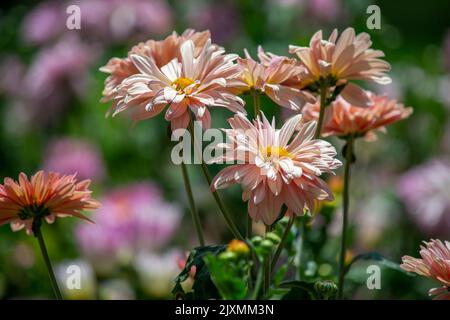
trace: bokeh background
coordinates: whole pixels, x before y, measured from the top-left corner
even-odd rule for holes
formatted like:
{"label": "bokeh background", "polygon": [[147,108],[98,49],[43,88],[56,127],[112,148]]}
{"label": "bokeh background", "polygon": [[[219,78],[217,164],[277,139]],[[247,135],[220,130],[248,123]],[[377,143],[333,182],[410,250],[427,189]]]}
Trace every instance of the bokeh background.
{"label": "bokeh background", "polygon": [[[259,43],[272,52],[287,55],[288,44],[306,44],[315,31],[322,28],[327,34],[334,28],[354,27],[357,31],[371,33],[375,48],[383,50],[392,66],[393,83],[389,86],[368,88],[395,98],[414,108],[412,117],[393,126],[375,142],[358,141],[356,148],[357,160],[352,181],[351,228],[351,255],[375,251],[398,263],[404,254],[418,256],[419,242],[432,238],[450,240],[450,27],[449,22],[450,2],[444,0],[428,1],[305,0],[211,1],[121,0],[31,1],[3,2],[0,17],[0,177],[16,177],[21,171],[31,174],[41,168],[68,173],[78,172],[79,178],[92,178],[95,195],[104,206],[92,215],[96,225],[81,224],[71,219],[60,219],[53,225],[43,229],[59,277],[64,280],[68,266],[77,264],[82,270],[82,289],[63,292],[70,299],[152,299],[171,298],[170,291],[186,251],[197,244],[185,198],[180,171],[171,161],[165,121],[160,117],[132,126],[128,117],[104,118],[109,105],[99,103],[106,75],[97,70],[113,56],[124,57],[131,46],[142,40],[163,38],[174,30],[180,32],[189,27],[199,30],[210,29],[214,42],[221,44],[230,52],[242,54],[245,47],[254,54]],[[23,232],[12,233],[8,225],[0,228],[0,298],[52,298],[52,293],[35,241]],[[338,246],[341,180],[333,179],[336,203],[327,206],[310,227],[305,245],[305,273],[312,277],[331,278],[336,271]],[[347,297],[363,299],[427,299],[427,292],[434,282],[382,267],[382,290],[368,290],[365,283],[367,263],[356,263],[349,275]],[[223,243],[231,239],[198,168],[191,165],[189,169],[194,185],[194,191],[209,243]],[[240,188],[236,186],[222,193],[241,227],[245,220],[245,205],[240,202]],[[73,3],[81,7],[81,30],[67,30],[66,25],[66,8]],[[366,9],[371,4],[380,5],[382,18],[380,30],[368,30]],[[213,110],[213,126],[225,127],[229,111]],[[268,100],[264,100],[262,109],[270,116],[276,115],[279,123],[284,114]],[[218,167],[210,167],[213,173],[219,171]],[[340,141],[333,141],[339,150]]]}

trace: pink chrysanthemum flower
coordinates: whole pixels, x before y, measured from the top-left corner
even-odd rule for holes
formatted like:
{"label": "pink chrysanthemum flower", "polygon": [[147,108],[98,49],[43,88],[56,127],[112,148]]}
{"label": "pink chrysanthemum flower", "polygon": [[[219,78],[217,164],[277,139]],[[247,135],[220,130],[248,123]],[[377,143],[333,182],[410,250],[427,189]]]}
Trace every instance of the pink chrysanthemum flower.
{"label": "pink chrysanthemum flower", "polygon": [[[176,58],[181,59],[180,50],[180,45],[187,40],[194,41],[196,57],[198,55],[205,44],[210,37],[210,31],[197,32],[192,29],[188,29],[179,36],[175,31],[164,39],[159,41],[151,40],[137,44],[130,50],[126,58],[111,58],[106,65],[100,68],[100,71],[110,74],[105,81],[105,87],[103,91],[103,95],[102,102],[107,102],[112,100],[113,104],[109,112],[115,114],[124,110],[118,107],[119,104],[123,106],[123,95],[120,89],[120,85],[122,81],[131,76],[140,72],[131,59],[131,55],[135,54],[148,57],[152,59],[157,67],[161,67],[169,63],[172,59]],[[134,117],[141,115],[146,112],[142,108],[134,111]],[[149,99],[147,95],[138,97],[142,100]],[[136,101],[134,105],[139,105],[139,101]],[[132,107],[129,103],[128,107]]]}
{"label": "pink chrysanthemum flower", "polygon": [[[392,100],[385,96],[379,96],[367,91],[365,93],[371,102],[370,106],[366,108],[361,108],[350,104],[340,96],[328,107],[325,110],[324,122],[322,128],[321,134],[324,136],[346,136],[353,135],[357,137],[364,136],[365,140],[372,141],[376,139],[375,131],[385,131],[385,126],[409,117],[412,113],[412,108],[399,104],[396,100]],[[320,104],[309,104],[304,107],[303,112],[305,120],[317,120],[319,116]]]}
{"label": "pink chrysanthemum flower", "polygon": [[429,243],[424,241],[425,246],[421,246],[420,254],[423,259],[414,258],[410,256],[406,256],[402,257],[403,264],[400,267],[409,272],[413,272],[426,277],[439,281],[443,286],[438,288],[434,288],[429,291],[429,295],[435,296],[434,299],[443,300],[450,300],[450,242],[432,239]]}
{"label": "pink chrysanthemum flower", "polygon": [[[372,44],[370,37],[367,33],[362,33],[356,36],[354,28],[347,28],[338,39],[338,33],[335,28],[328,40],[323,39],[322,31],[316,32],[311,39],[309,47],[289,46],[290,53],[295,53],[307,71],[301,76],[303,89],[312,86],[320,87],[321,82],[325,81],[331,87],[344,84],[351,80],[366,80],[373,81],[380,84],[388,84],[392,80],[385,74],[390,70],[390,66],[386,61],[379,59],[385,56],[382,51],[370,49]],[[348,83],[342,92],[343,97],[351,103],[360,106],[365,106],[370,105],[370,101],[366,100],[361,88],[354,84]]]}
{"label": "pink chrysanthemum flower", "polygon": [[188,32],[179,37],[173,35],[162,42],[148,42],[135,48],[130,52],[129,59],[137,72],[131,75],[113,78],[108,82],[104,93],[107,100],[113,97],[113,115],[125,110],[131,110],[135,121],[151,118],[162,112],[166,105],[170,105],[165,116],[166,120],[170,121],[172,129],[186,128],[190,119],[189,110],[195,114],[197,120],[202,121],[203,128],[209,128],[211,119],[208,106],[220,106],[225,107],[235,112],[246,112],[243,108],[244,102],[234,94],[228,82],[236,77],[239,72],[238,68],[234,61],[238,56],[230,54],[224,54],[224,49],[212,43],[209,38],[204,39],[210,33],[200,33]]}
{"label": "pink chrysanthemum flower", "polygon": [[261,220],[267,225],[272,224],[277,218],[284,203],[287,207],[287,214],[303,215],[305,207],[313,213],[318,200],[333,200],[333,195],[326,183],[320,179],[320,175],[326,172],[330,173],[342,164],[335,157],[337,152],[332,145],[322,140],[313,140],[316,122],[303,123],[301,114],[290,118],[280,130],[275,129],[274,119],[270,124],[265,116],[259,117],[252,123],[242,115],[238,114],[229,120],[231,128],[225,130],[230,143],[217,146],[226,150],[225,155],[218,157],[209,162],[214,163],[226,161],[238,161],[238,163],[222,170],[214,179],[211,186],[212,190],[225,188],[232,184],[238,183],[242,185],[243,191],[243,200],[248,202],[248,210],[251,217],[257,221]]}
{"label": "pink chrysanthemum flower", "polygon": [[44,219],[49,223],[53,223],[56,217],[64,217],[73,216],[86,220],[90,220],[79,212],[83,210],[94,210],[101,205],[91,197],[91,192],[88,188],[91,181],[87,180],[79,182],[76,180],[75,175],[62,175],[52,172],[46,173],[39,171],[29,180],[25,174],[21,172],[18,183],[10,178],[5,178],[3,186],[0,183],[0,225],[10,223],[13,231],[21,230],[25,227],[28,234],[32,235],[32,226],[34,218]]}
{"label": "pink chrysanthemum flower", "polygon": [[306,102],[312,103],[315,102],[314,96],[307,92],[300,90],[301,81],[300,76],[305,70],[298,61],[282,56],[278,56],[271,53],[265,53],[261,46],[258,49],[258,55],[260,62],[255,61],[245,50],[246,59],[238,58],[237,62],[241,69],[241,73],[234,86],[239,87],[241,91],[255,90],[267,95],[272,100],[279,105],[299,112]]}

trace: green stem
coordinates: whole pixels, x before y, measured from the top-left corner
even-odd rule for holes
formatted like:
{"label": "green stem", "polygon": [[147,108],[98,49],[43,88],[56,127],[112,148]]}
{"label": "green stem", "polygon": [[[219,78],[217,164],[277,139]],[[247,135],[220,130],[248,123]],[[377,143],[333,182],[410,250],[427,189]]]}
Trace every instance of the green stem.
{"label": "green stem", "polygon": [[[267,295],[270,285],[271,279],[271,254],[268,254],[268,255],[264,257],[264,266],[263,264],[264,272],[264,287],[263,289],[264,295]],[[266,234],[271,231],[271,227],[270,226],[266,226]]]}
{"label": "green stem", "polygon": [[252,300],[254,300],[258,299],[259,293],[260,290],[263,283],[263,272],[261,266],[258,271],[258,273],[255,286],[253,292],[252,296]]}
{"label": "green stem", "polygon": [[320,106],[319,117],[314,137],[314,139],[316,139],[320,138],[321,131],[323,123],[325,108],[327,107],[326,103],[327,99],[328,88],[327,86],[322,84],[320,88]]}
{"label": "green stem", "polygon": [[349,198],[350,171],[350,167],[352,162],[353,150],[353,146],[354,140],[353,136],[349,136],[347,140],[345,159],[344,185],[343,198],[343,213],[342,228],[341,245],[339,265],[339,271],[338,294],[338,299],[343,299],[343,294],[345,275],[345,268],[346,246],[346,242],[348,222]]}
{"label": "green stem", "polygon": [[181,164],[182,174],[184,182],[184,184],[187,196],[193,221],[194,227],[196,231],[200,245],[203,246],[205,245],[204,238],[202,230],[200,218],[196,207],[193,195],[189,177],[187,170],[186,165],[183,161]]}
{"label": "green stem", "polygon": [[271,269],[274,270],[277,262],[285,245],[289,234],[294,222],[294,215],[290,216],[288,224],[282,236],[281,240],[273,257],[271,264]]}
{"label": "green stem", "polygon": [[44,239],[42,235],[41,228],[41,218],[36,218],[33,222],[33,232],[38,241],[41,253],[47,269],[50,280],[55,296],[57,300],[63,300],[62,295],[59,288],[52,266],[46,247]]}
{"label": "green stem", "polygon": [[247,220],[246,237],[248,239],[250,239],[252,235],[252,228],[253,222],[250,216],[250,215],[247,214]]}
{"label": "green stem", "polygon": [[[222,200],[217,191],[213,191],[212,193],[215,200],[228,226],[234,237],[241,240],[244,240],[238,229],[234,223]],[[212,184],[212,180],[205,162],[202,156],[201,166],[203,174],[209,186]],[[193,144],[197,151],[202,149],[197,144],[194,137],[195,133],[193,124],[192,119],[189,124],[189,129],[192,139]]]}
{"label": "green stem", "polygon": [[260,112],[260,94],[256,91],[254,91],[253,94],[253,100],[254,114],[254,118],[256,119]]}
{"label": "green stem", "polygon": [[298,280],[301,280],[302,275],[301,272],[302,255],[303,251],[304,243],[306,236],[306,221],[307,220],[303,219],[297,225],[297,229],[300,230],[300,234],[298,236],[297,246],[296,265],[298,269],[295,277],[297,281]]}

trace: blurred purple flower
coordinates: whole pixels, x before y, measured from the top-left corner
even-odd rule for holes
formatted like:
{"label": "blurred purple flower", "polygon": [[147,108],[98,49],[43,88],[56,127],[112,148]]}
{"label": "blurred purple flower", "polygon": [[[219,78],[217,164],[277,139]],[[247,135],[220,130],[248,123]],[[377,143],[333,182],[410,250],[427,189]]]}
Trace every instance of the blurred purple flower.
{"label": "blurred purple flower", "polygon": [[340,0],[309,0],[307,3],[307,7],[306,9],[308,17],[313,17],[322,21],[327,22],[331,22],[336,20],[342,13],[341,9],[342,5]]}
{"label": "blurred purple flower", "polygon": [[21,93],[21,82],[25,71],[25,67],[17,55],[9,55],[4,57],[0,61],[0,73],[2,76],[0,79],[0,94],[10,97]]}
{"label": "blurred purple flower", "polygon": [[61,4],[56,1],[48,1],[40,4],[33,9],[25,18],[22,27],[23,38],[28,42],[35,44],[42,44],[54,38],[65,30],[65,7],[61,6]]}
{"label": "blurred purple flower", "polygon": [[100,38],[107,43],[113,41],[122,41],[131,38],[143,38],[139,36],[148,37],[149,34],[156,35],[167,33],[172,27],[172,14],[169,6],[166,1],[162,0],[80,0],[74,3],[80,6],[82,21],[81,31],[85,33],[89,36],[95,36]]}
{"label": "blurred purple flower", "polygon": [[450,162],[446,159],[435,158],[424,164],[414,168],[403,175],[400,179],[397,187],[397,191],[402,200],[404,201],[408,211],[419,228],[429,236],[435,236],[446,235],[450,227]]}
{"label": "blurred purple flower", "polygon": [[158,188],[152,184],[144,183],[140,183],[121,187],[110,192],[101,200],[102,206],[93,216],[94,224],[80,224],[76,231],[77,239],[84,253],[100,271],[108,272],[118,264],[128,264],[133,258],[137,251],[155,251],[168,243],[179,225],[181,217],[179,208],[164,201]]}
{"label": "blurred purple flower", "polygon": [[43,169],[47,171],[54,171],[66,174],[70,174],[77,173],[77,177],[80,179],[90,179],[97,182],[102,180],[105,175],[105,167],[100,153],[94,144],[83,140],[68,138],[60,138],[50,142],[47,147],[45,153],[45,158],[43,162]]}
{"label": "blurred purple flower", "polygon": [[211,31],[211,35],[214,41],[220,43],[225,42],[233,38],[239,29],[239,13],[235,8],[230,1],[222,1],[224,2],[212,4],[208,3],[200,4],[202,7],[193,6],[188,15],[189,24],[196,29],[208,29]]}

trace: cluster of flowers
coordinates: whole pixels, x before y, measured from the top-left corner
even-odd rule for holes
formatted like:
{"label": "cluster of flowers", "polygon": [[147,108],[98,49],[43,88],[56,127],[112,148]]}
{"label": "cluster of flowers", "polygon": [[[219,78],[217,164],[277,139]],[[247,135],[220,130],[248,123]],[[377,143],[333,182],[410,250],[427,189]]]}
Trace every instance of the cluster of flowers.
{"label": "cluster of flowers", "polygon": [[[320,178],[323,173],[333,173],[342,163],[336,159],[336,150],[330,143],[320,139],[320,136],[337,136],[347,140],[347,167],[353,139],[362,137],[373,141],[376,131],[384,130],[385,126],[408,117],[412,111],[396,101],[364,90],[350,81],[363,80],[386,84],[392,80],[386,75],[390,68],[389,64],[381,59],[384,55],[382,51],[372,49],[369,34],[358,34],[350,27],[339,36],[335,29],[327,40],[320,31],[315,34],[307,47],[289,46],[289,52],[297,58],[281,56],[258,49],[258,61],[253,59],[246,50],[244,58],[225,52],[224,48],[212,43],[209,31],[198,32],[188,29],[180,35],[175,32],[161,41],[150,40],[133,47],[125,58],[113,58],[101,70],[109,74],[105,82],[104,101],[113,101],[109,114],[115,115],[124,111],[129,112],[134,121],[149,119],[165,111],[165,118],[170,124],[172,130],[188,128],[195,117],[205,129],[211,126],[210,107],[223,107],[235,113],[228,121],[231,128],[224,130],[230,143],[218,145],[221,149],[234,150],[238,156],[234,157],[227,153],[227,161],[234,160],[240,162],[223,169],[211,182],[211,192],[239,183],[243,188],[242,199],[248,203],[248,215],[256,221],[262,221],[270,227],[282,212],[288,216],[303,215],[306,210],[314,212],[319,201],[332,200],[333,195],[325,181]],[[76,182],[75,176],[64,176],[54,173],[39,172],[29,180],[23,173],[19,177],[19,183],[7,178],[0,188],[0,224],[10,223],[15,231],[24,227],[39,238],[40,221],[54,222],[55,217],[74,216],[86,219],[79,211],[96,209],[100,205],[90,197],[89,181]],[[433,277],[445,285],[442,289],[433,290],[432,294],[442,294],[449,286],[449,245],[434,240],[421,252],[424,260],[405,258],[403,266],[406,270]],[[259,95],[265,95],[278,105],[296,112],[279,130],[259,109]],[[244,100],[239,96],[246,93],[252,94],[255,99],[255,117],[252,121],[248,119]],[[345,224],[342,243],[345,250]],[[224,159],[213,159],[212,163]]]}
{"label": "cluster of flowers", "polygon": [[[368,34],[355,35],[353,28],[347,28],[339,38],[336,29],[328,39],[324,39],[320,30],[313,36],[308,47],[289,46],[289,50],[297,59],[266,52],[259,46],[258,51],[258,61],[253,59],[246,50],[244,59],[235,54],[227,54],[223,48],[211,42],[209,31],[198,32],[187,30],[179,36],[176,32],[161,41],[150,40],[133,47],[125,58],[113,58],[101,70],[109,74],[105,82],[104,101],[112,101],[111,115],[127,110],[135,121],[151,118],[166,110],[165,119],[170,122],[172,130],[187,128],[193,116],[205,129],[211,126],[210,106],[224,107],[237,114],[228,120],[231,128],[225,130],[231,144],[219,145],[219,148],[240,150],[239,158],[225,160],[241,160],[240,164],[227,167],[215,177],[211,186],[213,190],[224,188],[234,183],[240,183],[244,189],[243,200],[249,202],[248,207],[250,216],[269,225],[275,221],[283,204],[288,208],[287,214],[302,215],[305,208],[314,212],[316,200],[331,200],[333,195],[320,176],[339,167],[341,163],[335,158],[336,152],[332,145],[314,136],[321,107],[319,96],[333,103],[326,110],[322,132],[324,136],[332,135],[343,136],[353,135],[373,137],[375,129],[382,130],[384,126],[409,116],[412,110],[388,98],[365,91],[348,80],[368,80],[383,84],[389,83],[391,79],[385,75],[391,66],[380,58],[384,56],[381,51],[370,49],[371,43]],[[246,93],[256,95],[265,94],[278,105],[298,113],[284,124],[279,130],[262,114],[257,114],[252,123],[247,117],[243,99],[239,95]],[[212,163],[224,159],[213,159]],[[245,136],[238,134],[245,131]]]}

